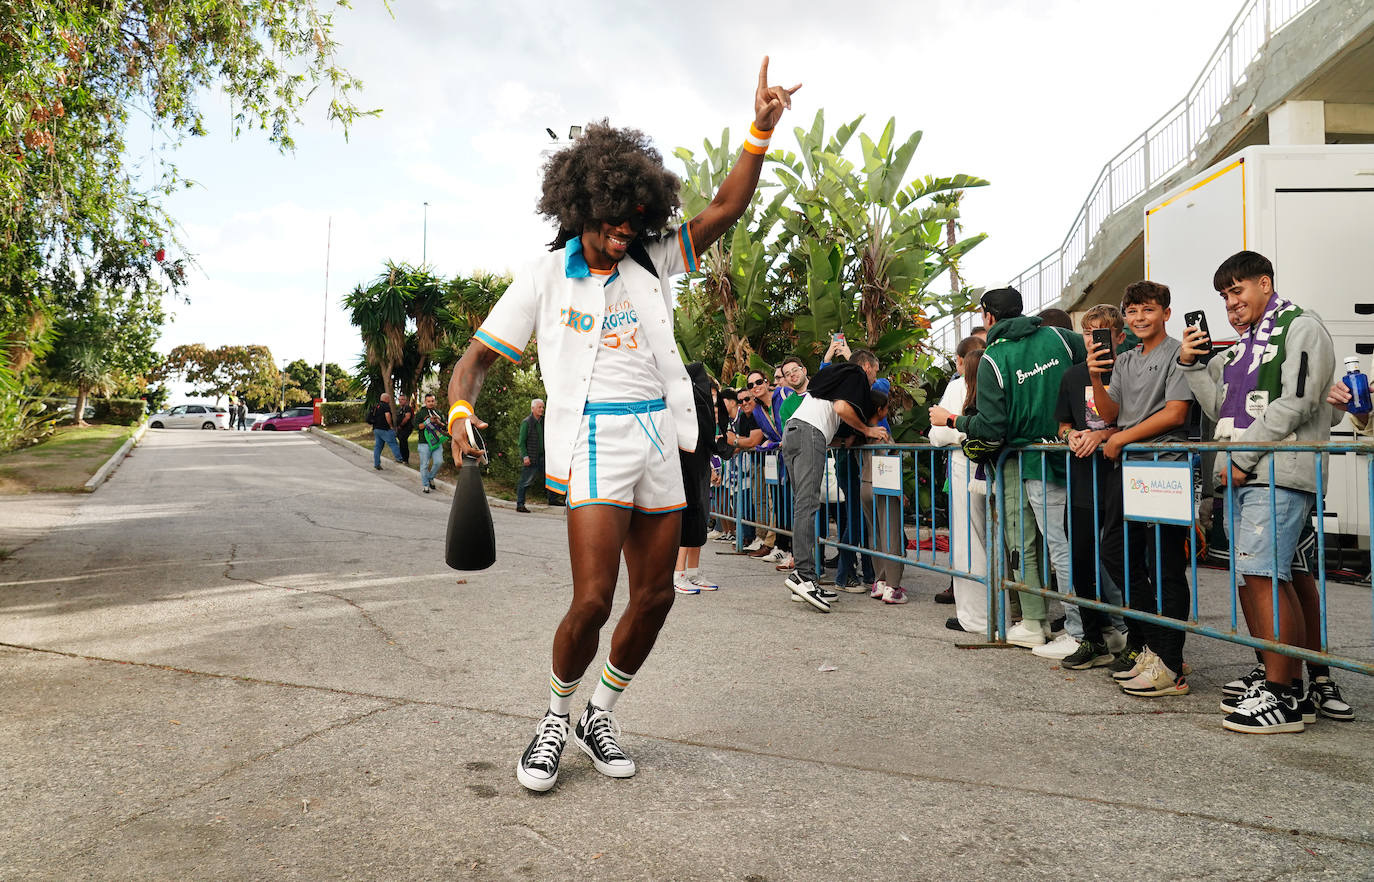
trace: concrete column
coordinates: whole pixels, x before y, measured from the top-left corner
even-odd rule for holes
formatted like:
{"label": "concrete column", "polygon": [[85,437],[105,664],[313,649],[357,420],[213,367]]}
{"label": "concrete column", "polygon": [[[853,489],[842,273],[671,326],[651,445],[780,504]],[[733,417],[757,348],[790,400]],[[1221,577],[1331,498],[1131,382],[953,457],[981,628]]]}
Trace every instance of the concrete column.
{"label": "concrete column", "polygon": [[1319,100],[1294,100],[1285,102],[1269,113],[1269,144],[1274,145],[1319,145],[1325,143],[1325,115],[1324,102]]}

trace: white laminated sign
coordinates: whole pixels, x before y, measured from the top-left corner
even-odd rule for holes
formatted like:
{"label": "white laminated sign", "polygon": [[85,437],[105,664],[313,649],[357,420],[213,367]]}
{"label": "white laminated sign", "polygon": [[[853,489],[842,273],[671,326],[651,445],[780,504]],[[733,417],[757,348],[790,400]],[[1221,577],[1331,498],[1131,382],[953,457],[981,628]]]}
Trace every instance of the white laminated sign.
{"label": "white laminated sign", "polygon": [[1122,466],[1122,487],[1124,499],[1124,515],[1126,520],[1179,525],[1192,525],[1194,521],[1193,469],[1188,461],[1158,461],[1154,462],[1128,462]]}

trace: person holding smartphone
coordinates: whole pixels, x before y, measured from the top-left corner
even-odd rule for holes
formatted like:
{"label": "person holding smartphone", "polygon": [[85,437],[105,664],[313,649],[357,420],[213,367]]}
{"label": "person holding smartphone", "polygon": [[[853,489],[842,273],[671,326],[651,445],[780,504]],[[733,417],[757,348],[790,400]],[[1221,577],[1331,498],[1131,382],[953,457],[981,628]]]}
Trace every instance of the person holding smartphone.
{"label": "person holding smartphone", "polygon": [[[1165,332],[1172,300],[1169,287],[1146,279],[1127,286],[1121,305],[1128,326],[1141,343],[1113,360],[1110,353],[1094,339],[1088,361],[1097,411],[1108,424],[1115,422],[1119,430],[1102,444],[1103,455],[1114,464],[1108,480],[1121,485],[1124,445],[1131,443],[1186,442],[1185,426],[1194,397],[1178,360],[1182,343]],[[1109,494],[1100,554],[1113,581],[1122,588],[1131,609],[1183,620],[1190,614],[1191,591],[1186,577],[1188,526],[1126,524],[1120,495]],[[1180,696],[1191,690],[1182,669],[1185,631],[1133,620],[1129,627],[1127,650],[1111,665],[1113,677],[1124,692],[1141,697]],[[1144,459],[1187,460],[1188,453],[1182,450]],[[1103,382],[1107,372],[1113,373],[1110,387]],[[1129,546],[1129,573],[1125,569]]]}

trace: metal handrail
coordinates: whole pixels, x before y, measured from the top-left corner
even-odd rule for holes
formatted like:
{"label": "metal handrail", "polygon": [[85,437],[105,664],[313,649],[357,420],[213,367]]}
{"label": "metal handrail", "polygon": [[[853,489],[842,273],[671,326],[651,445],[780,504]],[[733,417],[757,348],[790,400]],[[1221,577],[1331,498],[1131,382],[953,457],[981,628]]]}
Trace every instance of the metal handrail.
{"label": "metal handrail", "polygon": [[[1207,140],[1222,108],[1230,101],[1238,86],[1246,81],[1250,66],[1276,34],[1319,0],[1247,0],[1185,96],[1105,164],[1076,215],[1061,245],[1009,282],[1022,293],[1026,312],[1036,311],[1060,297],[1067,282],[1090,249],[1092,242],[1108,218],[1149,191],[1153,186],[1200,156],[1198,148]],[[933,346],[948,351],[957,343],[953,317],[939,320],[930,335]]]}

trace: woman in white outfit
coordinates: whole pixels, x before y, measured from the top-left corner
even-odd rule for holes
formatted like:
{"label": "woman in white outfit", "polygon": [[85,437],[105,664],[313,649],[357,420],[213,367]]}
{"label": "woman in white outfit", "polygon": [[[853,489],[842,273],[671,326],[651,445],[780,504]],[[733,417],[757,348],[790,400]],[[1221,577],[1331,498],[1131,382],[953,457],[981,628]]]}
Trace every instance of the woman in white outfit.
{"label": "woman in white outfit", "polygon": [[[986,482],[974,478],[974,468],[960,448],[965,434],[945,426],[933,426],[928,435],[933,446],[949,447],[950,565],[952,569],[966,571],[975,577],[986,574]],[[970,386],[976,384],[977,364],[983,353],[983,339],[970,336],[961,341],[956,351],[956,376],[949,382],[939,405],[952,413],[966,413],[966,403],[975,399]],[[953,582],[956,616],[946,622],[948,628],[977,633],[987,630],[987,590],[984,584],[974,579],[955,576]]]}

